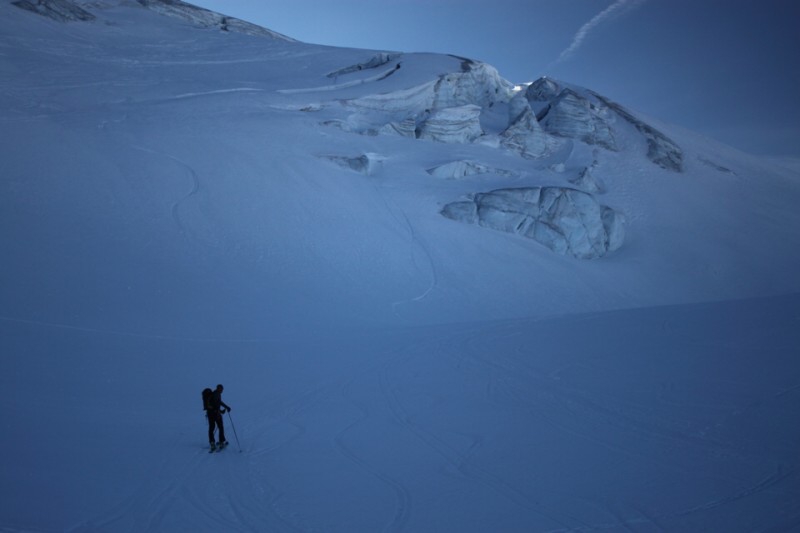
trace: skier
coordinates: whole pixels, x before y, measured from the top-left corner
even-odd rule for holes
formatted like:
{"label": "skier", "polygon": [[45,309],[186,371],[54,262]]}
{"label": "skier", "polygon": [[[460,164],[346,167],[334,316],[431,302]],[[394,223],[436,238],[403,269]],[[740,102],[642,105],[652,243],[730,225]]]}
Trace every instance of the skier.
{"label": "skier", "polygon": [[[205,407],[209,425],[208,433],[211,451],[215,450],[217,446],[221,449],[228,444],[225,438],[222,414],[232,409],[222,401],[221,396],[224,389],[223,385],[218,384],[216,388],[208,397]],[[218,433],[219,441],[215,446],[214,435],[215,426],[219,429]]]}

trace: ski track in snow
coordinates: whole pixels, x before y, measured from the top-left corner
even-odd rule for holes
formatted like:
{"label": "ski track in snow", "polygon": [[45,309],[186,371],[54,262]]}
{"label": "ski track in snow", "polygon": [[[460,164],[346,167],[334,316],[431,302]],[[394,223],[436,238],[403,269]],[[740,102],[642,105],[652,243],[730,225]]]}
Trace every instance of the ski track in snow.
{"label": "ski track in snow", "polygon": [[[565,425],[546,413],[565,408],[570,415],[559,418],[579,422],[589,427],[599,423],[614,428],[621,432],[633,432],[638,438],[674,442],[677,447],[689,446],[708,454],[727,454],[725,443],[701,438],[694,438],[651,423],[643,424],[642,420],[650,420],[646,412],[640,417],[632,417],[623,411],[610,410],[596,402],[575,395],[576,391],[548,387],[548,380],[518,365],[506,366],[482,355],[479,347],[489,339],[497,338],[492,331],[479,329],[458,339],[459,344],[470,347],[466,354],[452,360],[454,370],[458,371],[465,358],[487,368],[485,389],[487,400],[500,406],[513,405],[526,406],[532,416],[549,424],[557,430],[585,440],[594,446],[608,447],[612,451],[643,461],[647,461],[672,470],[678,466],[643,454],[627,447],[621,447]],[[559,513],[547,508],[501,477],[472,463],[471,453],[480,446],[480,439],[474,439],[467,452],[458,451],[444,441],[434,432],[415,422],[408,412],[392,378],[393,368],[409,364],[408,358],[398,357],[387,363],[380,373],[381,391],[396,420],[428,447],[440,455],[466,478],[490,488],[525,508],[530,509],[564,527],[553,531],[588,531],[621,528],[625,529],[648,525],[662,529],[658,524],[662,521],[711,510],[771,489],[794,474],[793,469],[778,465],[775,472],[762,481],[732,494],[685,510],[651,516],[639,509],[634,517],[615,511],[610,504],[604,509],[615,518],[613,522],[589,524],[563,511]],[[542,391],[537,396],[552,405],[538,408],[531,404],[528,398],[508,388],[509,383],[518,382],[521,375],[527,381],[534,378],[533,388]],[[681,468],[677,470],[683,475],[692,475],[694,471]],[[443,339],[436,343],[444,347],[451,341]],[[430,352],[441,351],[432,346]],[[738,483],[731,478],[730,483]]]}
{"label": "ski track in snow", "polygon": [[[391,366],[406,360],[399,358],[385,366],[380,376],[381,390],[395,419],[404,427],[428,447],[442,457],[467,479],[484,486],[502,495],[519,506],[534,512],[566,528],[571,528],[574,523],[587,525],[563,511],[559,512],[545,508],[538,502],[532,499],[521,490],[490,471],[478,466],[471,461],[471,453],[479,444],[478,439],[474,440],[467,453],[457,451],[434,433],[415,423],[407,411],[391,380]],[[440,345],[444,346],[457,339],[442,339],[432,346],[431,352],[437,353],[436,346]],[[479,329],[472,338],[476,339],[481,337],[482,333]]]}
{"label": "ski track in snow", "polygon": [[198,193],[200,189],[200,181],[196,171],[187,163],[178,157],[160,152],[149,148],[138,146],[133,146],[133,148],[147,153],[154,154],[170,159],[182,167],[191,181],[191,189],[182,197],[173,203],[171,209],[172,216],[183,237],[188,239],[188,232],[186,227],[181,218],[179,210],[182,205]]}
{"label": "ski track in snow", "polygon": [[[435,262],[429,248],[424,241],[419,235],[407,214],[400,206],[390,202],[382,192],[377,185],[373,185],[377,194],[387,211],[398,223],[401,227],[405,228],[408,237],[422,253],[425,258],[430,274],[430,283],[426,290],[420,294],[409,299],[392,302],[391,307],[395,316],[402,318],[398,311],[398,307],[407,304],[415,302],[420,302],[435,290],[438,285],[438,276]],[[416,263],[416,256],[413,261]]]}
{"label": "ski track in snow", "polygon": [[[634,416],[621,410],[611,410],[588,397],[583,397],[577,392],[552,387],[553,381],[545,379],[516,364],[507,366],[499,362],[502,358],[483,356],[477,347],[494,337],[486,331],[478,331],[467,336],[464,344],[470,348],[460,359],[468,358],[488,368],[487,398],[496,403],[501,394],[507,394],[511,405],[523,405],[529,409],[533,408],[528,399],[506,386],[524,376],[527,384],[535,384],[534,389],[547,391],[544,396],[552,405],[545,409],[535,408],[529,412],[558,430],[585,440],[593,444],[643,460],[654,462],[666,468],[675,469],[675,465],[654,458],[628,448],[623,448],[597,438],[576,428],[571,428],[558,421],[556,417],[546,414],[560,407],[566,409],[570,415],[558,417],[564,420],[580,421],[585,420],[599,420],[608,427],[616,427],[619,432],[631,431],[642,438],[674,442],[678,446],[691,446],[702,450],[709,455],[719,455],[740,456],[724,442],[691,436],[658,426],[658,417],[645,412],[640,416]],[[605,509],[616,519],[614,523],[586,525],[582,527],[570,527],[567,531],[587,531],[620,528],[633,531],[632,526],[653,525],[662,530],[658,523],[673,518],[697,514],[724,506],[769,490],[795,474],[794,468],[779,463],[774,472],[761,481],[722,498],[715,499],[686,510],[649,516],[639,510],[640,517],[628,518],[614,511],[610,504]],[[796,391],[798,386],[774,393],[775,398]],[[516,362],[524,361],[522,345],[516,349]],[[696,474],[693,470],[677,468],[684,475]],[[729,478],[728,482],[734,487],[738,480]],[[517,379],[501,380],[498,374]]]}
{"label": "ski track in snow", "polygon": [[395,493],[397,501],[396,511],[390,522],[382,530],[389,532],[397,532],[402,531],[409,519],[412,509],[412,499],[410,491],[401,482],[378,469],[349,449],[345,441],[346,433],[370,418],[370,411],[367,407],[351,398],[349,390],[353,383],[352,381],[344,386],[341,393],[343,397],[357,408],[361,413],[361,417],[340,431],[334,439],[338,451],[357,466],[385,484]]}
{"label": "ski track in snow", "polygon": [[[554,386],[558,382],[532,371],[524,365],[525,345],[519,344],[514,351],[515,358],[487,357],[491,345],[505,334],[488,327],[419,343],[389,357],[376,368],[368,368],[341,385],[333,384],[311,396],[311,401],[303,403],[303,409],[320,407],[325,400],[337,395],[353,405],[360,413],[358,418],[342,428],[333,438],[335,449],[357,467],[385,484],[395,495],[395,511],[384,527],[383,531],[403,531],[413,516],[413,495],[400,478],[395,478],[359,454],[356,431],[376,422],[377,409],[387,408],[402,428],[456,469],[469,482],[484,486],[520,506],[562,527],[552,531],[590,531],[622,528],[633,530],[677,518],[698,514],[731,504],[771,489],[794,474],[793,468],[782,465],[761,481],[724,496],[684,510],[650,516],[639,510],[638,517],[607,502],[604,510],[615,519],[607,523],[588,523],[563,509],[557,511],[531,497],[527,490],[517,486],[497,472],[478,465],[473,459],[473,454],[481,448],[482,436],[472,436],[470,445],[462,452],[454,448],[428,427],[415,421],[408,411],[397,381],[397,371],[406,369],[422,353],[445,353],[447,347],[457,343],[469,347],[461,356],[448,359],[453,371],[463,372],[465,367],[480,365],[490,370],[485,374],[487,400],[505,409],[509,405],[531,406],[533,416],[568,434],[585,440],[594,446],[603,446],[641,461],[647,461],[674,470],[677,465],[644,455],[630,448],[617,446],[559,422],[555,415],[561,408],[570,414],[559,418],[578,422],[588,427],[598,424],[613,428],[618,432],[631,432],[641,439],[673,442],[676,447],[688,446],[707,454],[734,453],[726,450],[725,443],[687,435],[661,426],[649,412],[639,416],[620,410],[613,410],[574,390]],[[521,383],[520,376],[538,392],[537,397],[547,402],[537,409],[514,385]],[[373,379],[377,382],[384,404],[365,404],[359,397],[370,398],[367,389]],[[691,475],[693,471],[679,468],[681,475]],[[790,392],[778,391],[776,396]],[[469,372],[465,379],[474,377]]]}
{"label": "ski track in snow", "polygon": [[[782,492],[782,484],[796,484],[796,466],[779,462],[761,465],[761,479],[735,472],[705,473],[717,477],[725,489],[702,493],[713,497],[677,509],[645,509],[632,502],[599,496],[575,496],[584,512],[552,503],[543,484],[548,480],[516,478],[506,465],[488,459],[498,451],[491,424],[475,427],[446,424],[450,403],[479,401],[498,415],[514,409],[517,423],[529,425],[539,433],[562,435],[563,442],[585,442],[591,449],[606,449],[626,463],[673,472],[682,480],[699,474],[680,461],[684,453],[705,458],[727,457],[725,464],[747,464],[756,459],[718,439],[706,438],[696,431],[674,429],[672,421],[649,411],[664,403],[664,390],[652,389],[643,407],[609,400],[569,379],[572,372],[592,373],[591,359],[551,361],[547,367],[529,344],[532,338],[517,323],[458,326],[375,354],[368,364],[324,378],[317,386],[296,391],[269,409],[268,418],[250,420],[243,454],[232,444],[223,452],[211,454],[184,436],[203,432],[196,421],[179,426],[171,443],[159,452],[160,460],[121,503],[100,515],[68,528],[74,533],[97,531],[166,531],[188,517],[202,525],[198,530],[255,531],[314,531],[316,522],[294,512],[298,504],[296,490],[290,493],[270,474],[276,462],[313,442],[326,438],[332,451],[387,488],[385,497],[377,490],[369,495],[386,506],[381,531],[413,531],[426,507],[418,511],[416,491],[427,478],[405,468],[405,462],[438,456],[441,467],[461,478],[460,487],[499,496],[517,508],[543,531],[668,530],[679,523],[703,523],[705,514],[735,507],[759,495]],[[405,444],[395,461],[387,460],[385,443],[400,440]],[[765,393],[765,398],[782,398],[797,392],[798,386],[783,386]],[[649,456],[647,443],[660,443],[659,450],[682,450],[680,456]],[[757,402],[725,410],[758,414],[765,406]],[[339,425],[323,432],[308,421],[335,418]],[[444,410],[418,401],[441,393]],[[413,376],[426,373],[426,388],[414,383]],[[679,326],[668,331],[658,327],[666,336],[679,336]],[[590,520],[584,513],[588,508],[597,510]],[[439,391],[443,379],[452,384]],[[278,432],[279,425],[293,430]]]}
{"label": "ski track in snow", "polygon": [[[104,515],[72,527],[70,531],[74,533],[101,531],[157,532],[171,530],[175,527],[186,528],[188,524],[176,521],[176,517],[193,516],[199,529],[205,530],[210,527],[223,531],[293,531],[297,529],[277,514],[274,506],[281,493],[252,475],[252,458],[237,452],[232,443],[222,452],[209,454],[206,448],[197,447],[194,453],[187,454],[185,446],[179,446],[177,438],[175,444],[164,451],[164,458],[150,476],[121,504]],[[249,486],[250,490],[238,490],[235,497],[222,490],[223,486]],[[193,424],[181,428],[180,435],[197,432],[197,427]],[[223,468],[215,469],[212,476],[208,469],[215,464],[208,461],[226,462]]]}
{"label": "ski track in snow", "polygon": [[176,95],[171,98],[173,100],[177,100],[194,98],[206,96],[213,96],[233,93],[254,92],[264,92],[264,90],[262,89],[246,87],[236,88],[224,89],[209,91],[187,93]]}
{"label": "ski track in snow", "polygon": [[[599,178],[608,178],[610,199],[624,206],[632,230],[630,246],[593,267],[569,265],[563,271],[588,276],[575,284],[560,276],[561,261],[536,256],[510,255],[521,262],[499,265],[508,249],[502,244],[487,246],[487,255],[464,269],[479,283],[519,278],[521,292],[442,302],[448,294],[469,289],[458,276],[451,277],[440,245],[449,235],[405,184],[414,164],[424,177],[427,159],[487,159],[495,168],[510,154],[322,128],[306,114],[298,121],[272,110],[315,111],[338,120],[343,112],[403,114],[454,62],[433,56],[409,59],[402,84],[412,88],[380,93],[376,88],[399,85],[398,65],[347,75],[315,88],[332,64],[345,64],[357,53],[304,45],[260,44],[152,17],[135,20],[109,6],[107,23],[41,25],[43,19],[4,4],[8,17],[1,45],[6,79],[0,121],[11,126],[6,138],[7,243],[15,251],[4,259],[16,280],[0,315],[0,380],[13,393],[9,427],[21,438],[7,439],[1,531],[687,531],[723,530],[715,523],[728,517],[727,529],[795,530],[800,528],[800,463],[794,458],[800,374],[793,359],[797,336],[777,317],[785,345],[772,346],[764,324],[740,337],[704,316],[688,335],[686,313],[694,308],[629,311],[618,316],[614,291],[642,296],[620,299],[626,306],[747,297],[791,289],[791,205],[776,200],[780,190],[739,197],[729,178],[763,172],[756,160],[732,165],[719,149],[686,139],[687,159],[706,167],[680,177],[650,169],[650,163],[626,152],[598,152]],[[272,240],[253,276],[223,267],[172,294],[151,290],[168,258],[143,255],[126,271],[103,255],[79,257],[59,238],[125,244],[113,228],[92,228],[94,235],[58,227],[62,210],[94,209],[96,202],[125,193],[86,162],[118,163],[124,171],[145,160],[158,178],[147,199],[163,211],[153,227],[168,234],[167,245],[204,238],[196,200],[212,200],[196,169],[206,168],[215,148],[236,152],[249,161],[246,178],[229,185],[234,193],[252,199],[257,215],[234,211],[231,238],[242,228]],[[377,213],[381,223],[368,236],[394,245],[389,254],[408,270],[401,273],[403,292],[363,296],[360,276],[338,270],[339,279],[353,278],[334,301],[325,298],[328,268],[306,267],[308,246],[316,244],[315,222],[329,220],[335,224],[324,234],[335,239]],[[342,151],[362,150],[364,144],[404,165],[386,165],[379,186],[330,207],[318,187],[328,177],[307,174],[311,152],[331,145]],[[241,400],[241,451],[233,440],[225,451],[208,454],[196,383],[219,374]],[[547,169],[559,162],[563,167],[591,161],[581,141],[565,140],[538,162],[514,162],[520,187],[545,179],[565,181],[574,168],[555,174]],[[394,314],[396,330],[360,337],[362,324],[320,334],[304,311],[324,307],[325,317],[344,314],[368,299],[356,316]],[[720,276],[715,272],[731,258],[779,265],[754,266],[735,280],[783,279],[763,291],[732,287],[694,294],[692,288]],[[574,298],[565,318],[544,323],[496,320],[492,307],[509,306],[509,317]],[[703,251],[695,267],[672,264],[729,237],[741,253]],[[441,324],[462,304],[475,305],[488,314],[469,315],[474,324]],[[420,181],[419,186],[468,191],[488,184],[489,177],[467,178],[458,186]],[[218,331],[247,331],[253,337],[205,338],[201,324],[219,322]],[[525,288],[540,266],[563,290]],[[115,291],[117,275],[140,277],[137,298]],[[188,325],[169,323],[168,313],[146,316],[163,299]],[[222,293],[232,301],[191,322],[197,301],[211,308]],[[243,304],[256,284],[275,301]],[[269,322],[274,315],[301,321],[295,332]],[[108,330],[80,325],[107,311]],[[190,147],[174,139],[187,131],[203,132]],[[330,105],[332,92],[348,89],[344,108]],[[759,315],[733,307],[747,329]],[[139,221],[122,200],[114,217]],[[638,340],[636,354],[625,335],[636,336],[638,327],[651,327]],[[75,149],[49,151],[53,143],[68,137]],[[219,276],[229,292],[203,292]],[[99,154],[95,126],[109,124]],[[361,203],[351,219],[330,216]],[[378,273],[365,287],[394,283]],[[357,262],[368,264],[370,248],[360,248]],[[186,336],[136,333],[174,329]],[[88,438],[60,440],[63,429]],[[210,209],[237,209],[237,203],[214,203]],[[574,317],[586,304],[599,313]],[[209,265],[226,250],[208,250]],[[75,179],[61,179],[62,161]],[[627,273],[642,274],[645,280],[627,282]],[[98,294],[83,289],[100,281]]]}

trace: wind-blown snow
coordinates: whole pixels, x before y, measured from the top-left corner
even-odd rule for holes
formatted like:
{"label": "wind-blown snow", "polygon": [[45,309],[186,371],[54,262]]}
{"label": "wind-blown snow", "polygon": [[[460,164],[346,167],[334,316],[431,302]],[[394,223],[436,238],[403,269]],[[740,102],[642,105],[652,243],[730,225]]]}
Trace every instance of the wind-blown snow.
{"label": "wind-blown snow", "polygon": [[[518,88],[486,64],[453,56],[333,48],[300,43],[219,15],[175,1],[51,0],[31,8],[0,2],[0,245],[0,384],[8,399],[0,480],[0,529],[7,531],[576,531],[584,530],[705,531],[791,530],[800,526],[798,460],[800,266],[800,178],[797,173],[627,110],[606,97],[553,79]],[[224,382],[230,448],[208,455],[199,391]],[[544,239],[530,238],[507,225],[533,215],[509,210],[534,191],[551,195],[559,209],[536,208]],[[441,214],[460,201],[475,206],[473,225]],[[92,16],[50,17],[49,8]],[[494,208],[480,220],[478,203]]]}

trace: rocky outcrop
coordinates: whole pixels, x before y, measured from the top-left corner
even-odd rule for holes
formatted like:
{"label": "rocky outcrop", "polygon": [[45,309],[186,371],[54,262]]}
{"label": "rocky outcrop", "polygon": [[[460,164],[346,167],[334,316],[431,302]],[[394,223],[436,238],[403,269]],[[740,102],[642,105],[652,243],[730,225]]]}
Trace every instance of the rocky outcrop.
{"label": "rocky outcrop", "polygon": [[624,216],[610,207],[600,205],[592,195],[575,189],[556,187],[529,187],[523,188],[498,189],[487,193],[475,194],[471,200],[450,203],[443,208],[442,214],[451,219],[523,236],[537,241],[555,252],[583,259],[597,259],[620,247],[624,240]]}

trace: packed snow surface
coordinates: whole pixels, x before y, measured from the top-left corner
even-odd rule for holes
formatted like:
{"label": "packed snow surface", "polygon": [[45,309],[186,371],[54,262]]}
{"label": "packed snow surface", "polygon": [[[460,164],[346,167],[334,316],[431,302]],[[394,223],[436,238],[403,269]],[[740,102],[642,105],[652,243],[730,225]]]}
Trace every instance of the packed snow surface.
{"label": "packed snow surface", "polygon": [[[551,78],[517,86],[486,64],[458,56],[318,47],[176,0],[1,0],[0,5],[0,247],[0,385],[8,398],[0,480],[0,531],[785,531],[800,528],[800,427],[796,423],[800,402],[800,176],[794,168],[753,157],[625,108],[607,96]],[[200,391],[223,382],[229,448],[208,455]]]}

